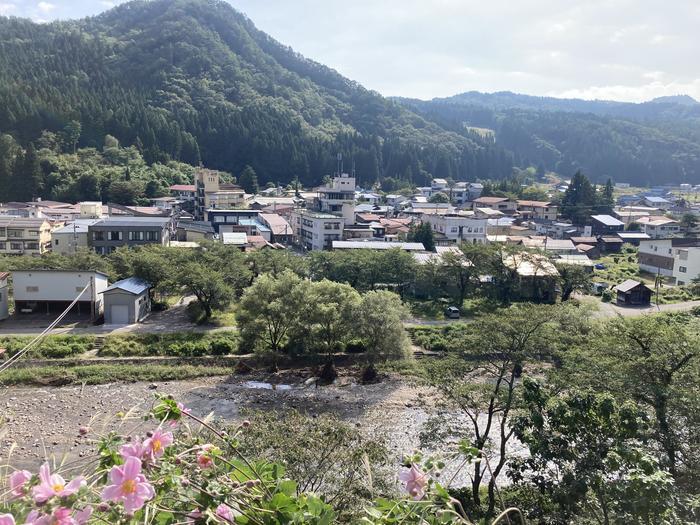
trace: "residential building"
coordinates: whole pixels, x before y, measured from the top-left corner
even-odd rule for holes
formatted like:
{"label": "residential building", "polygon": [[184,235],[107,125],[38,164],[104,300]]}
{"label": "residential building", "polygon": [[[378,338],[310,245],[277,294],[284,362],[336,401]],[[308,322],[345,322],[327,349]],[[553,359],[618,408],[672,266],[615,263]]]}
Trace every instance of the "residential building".
{"label": "residential building", "polygon": [[330,186],[323,186],[318,189],[318,197],[315,203],[317,211],[342,217],[346,224],[352,224],[355,219],[355,202],[356,178],[344,173],[333,177]]}
{"label": "residential building", "polygon": [[679,221],[663,216],[648,216],[639,218],[635,222],[640,225],[641,231],[649,236],[650,238],[657,239],[673,237],[681,234],[681,226]]}
{"label": "residential building", "polygon": [[651,237],[645,233],[641,232],[627,231],[629,232],[618,232],[617,236],[625,243],[631,244],[638,247],[640,243],[645,240],[649,240]]}
{"label": "residential building", "polygon": [[196,194],[196,185],[191,185],[181,184],[179,185],[172,185],[169,189],[172,196],[178,199],[186,201],[191,201],[195,200]]}
{"label": "residential building", "polygon": [[108,217],[88,226],[88,247],[99,254],[106,255],[113,252],[116,248],[126,246],[131,247],[149,244],[159,244],[165,246],[169,245],[171,219],[160,217]]}
{"label": "residential building", "polygon": [[80,250],[89,248],[88,238],[89,234],[89,227],[102,219],[76,219],[71,223],[54,230],[51,234],[52,244],[52,251],[64,255],[74,254]]}
{"label": "residential building", "polygon": [[0,254],[29,255],[41,255],[51,250],[51,237],[52,225],[48,220],[41,218],[27,218],[12,216],[0,216]]}
{"label": "residential building", "polygon": [[221,184],[218,172],[212,170],[202,169],[198,169],[195,175],[195,185],[196,189],[195,200],[195,219],[200,221],[209,220],[208,215],[208,210],[213,209],[234,209],[243,206],[245,202],[245,194],[242,188],[229,184]]}
{"label": "residential building", "polygon": [[504,197],[480,197],[472,200],[472,209],[476,210],[478,208],[489,208],[500,211],[506,215],[511,215],[515,214],[517,207],[516,202]]}
{"label": "residential building", "polygon": [[629,279],[612,289],[617,293],[617,306],[650,306],[651,298],[653,292],[649,287],[638,281]]}
{"label": "residential building", "polygon": [[93,320],[98,318],[103,312],[103,299],[101,294],[108,287],[108,277],[105,273],[91,271],[55,270],[38,270],[16,271],[12,272],[15,312],[19,314],[26,313],[40,313],[53,314],[62,312],[74,301],[78,299],[71,312],[83,316],[90,316]]}
{"label": "residential building", "polygon": [[665,198],[658,196],[649,195],[644,197],[643,201],[645,205],[656,208],[664,210],[670,209],[673,203]]}
{"label": "residential building", "polygon": [[467,187],[468,193],[467,202],[473,201],[481,196],[483,189],[483,184],[479,183],[469,183]]}
{"label": "residential building", "polygon": [[554,239],[547,237],[536,236],[523,238],[522,242],[523,246],[533,249],[542,250],[548,253],[564,255],[573,255],[579,253],[572,241],[568,239]]}
{"label": "residential building", "polygon": [[504,255],[503,262],[506,267],[515,271],[518,277],[518,283],[517,292],[520,299],[546,303],[552,303],[556,301],[559,273],[554,265],[546,255],[524,252]]}
{"label": "residential building", "polygon": [[389,194],[385,196],[386,203],[390,206],[397,207],[404,203],[406,203],[410,200],[408,198],[402,195],[394,194]]}
{"label": "residential building", "polygon": [[116,282],[107,288],[102,292],[104,304],[104,318],[105,324],[109,325],[113,324],[120,325],[132,324],[140,322],[146,318],[151,308],[151,304],[149,293],[151,285],[142,279],[133,277]]}
{"label": "residential building", "polygon": [[679,246],[673,248],[674,261],[673,274],[677,285],[688,285],[696,279],[700,278],[700,239],[695,246]]}
{"label": "residential building", "polygon": [[640,270],[655,274],[671,277],[674,275],[675,259],[675,250],[683,248],[700,246],[700,240],[692,238],[669,238],[667,239],[652,239],[640,242],[638,252],[638,261]]}
{"label": "residential building", "polygon": [[9,317],[9,288],[8,279],[10,275],[8,272],[0,272],[0,321],[5,319]]}
{"label": "residential building", "polygon": [[608,235],[623,231],[625,226],[623,222],[609,215],[592,215],[591,219],[592,235]]}
{"label": "residential building", "polygon": [[465,242],[472,244],[482,244],[486,243],[486,241],[488,219],[478,219],[471,216],[456,213],[448,214],[437,214],[425,213],[421,215],[421,220],[430,224],[434,232],[444,235],[449,241],[458,243]]}
{"label": "residential building", "polygon": [[332,249],[332,242],[342,240],[345,223],[344,218],[333,214],[304,209],[297,209],[292,214],[292,221],[291,225],[294,229],[294,233],[297,241],[305,250],[317,250]]}
{"label": "residential building", "polygon": [[554,205],[551,202],[541,201],[517,200],[517,210],[523,218],[538,221],[550,222],[556,220],[558,215],[558,206]]}

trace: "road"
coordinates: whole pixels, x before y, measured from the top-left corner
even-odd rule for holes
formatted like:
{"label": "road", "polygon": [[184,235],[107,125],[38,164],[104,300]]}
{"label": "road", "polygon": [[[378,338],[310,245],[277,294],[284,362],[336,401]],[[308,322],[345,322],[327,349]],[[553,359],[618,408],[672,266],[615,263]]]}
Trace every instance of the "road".
{"label": "road", "polygon": [[620,307],[612,303],[606,303],[602,302],[598,299],[595,300],[599,310],[593,316],[601,318],[626,317],[634,317],[647,314],[664,313],[689,311],[696,307],[700,307],[700,301],[688,301],[679,303],[656,305],[644,308],[624,307]]}

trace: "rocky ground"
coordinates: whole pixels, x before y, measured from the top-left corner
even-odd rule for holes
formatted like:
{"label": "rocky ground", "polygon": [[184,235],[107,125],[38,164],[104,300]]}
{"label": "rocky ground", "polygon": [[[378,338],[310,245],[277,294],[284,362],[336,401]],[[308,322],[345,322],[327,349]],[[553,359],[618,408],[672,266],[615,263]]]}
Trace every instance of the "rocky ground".
{"label": "rocky ground", "polygon": [[[34,387],[12,387],[0,391],[0,463],[7,463],[9,452],[12,466],[35,467],[46,458],[54,457],[58,462],[64,457],[69,461],[91,457],[95,452],[92,439],[78,436],[80,427],[89,427],[93,436],[117,429],[124,431],[141,424],[136,416],[147,411],[156,392],[171,394],[200,416],[209,414],[227,421],[239,420],[246,409],[273,410],[297,409],[311,414],[330,412],[369,430],[386,432],[397,456],[418,446],[418,434],[421,424],[435,408],[430,393],[397,378],[388,378],[378,384],[358,385],[352,377],[342,377],[333,385],[316,387],[314,383],[306,382],[302,371],[290,375],[217,377],[157,384],[138,383],[38,388]],[[121,411],[131,416],[123,420],[115,416]]]}

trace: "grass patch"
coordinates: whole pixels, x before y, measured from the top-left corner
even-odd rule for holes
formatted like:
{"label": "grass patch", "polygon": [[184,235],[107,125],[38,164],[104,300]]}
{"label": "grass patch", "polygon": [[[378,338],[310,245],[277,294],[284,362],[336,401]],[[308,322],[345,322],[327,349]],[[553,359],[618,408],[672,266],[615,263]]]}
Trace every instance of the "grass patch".
{"label": "grass patch", "polygon": [[406,360],[385,361],[385,362],[376,364],[378,371],[385,373],[393,373],[401,375],[403,377],[414,379],[424,379],[427,377],[426,366],[426,360],[414,359],[404,359]]}
{"label": "grass patch", "polygon": [[414,344],[427,351],[445,352],[446,351],[456,351],[455,344],[459,344],[466,333],[467,325],[455,322],[444,326],[416,326],[408,327],[407,330]]}
{"label": "grass patch", "polygon": [[158,356],[191,357],[210,355],[225,355],[236,354],[239,350],[239,335],[235,332],[220,332],[208,333],[187,332],[183,333],[159,334],[133,334],[121,336],[111,336],[106,339],[103,347],[98,354],[101,357],[135,357]]}
{"label": "grass patch", "polygon": [[233,368],[222,366],[164,365],[87,365],[71,367],[51,366],[44,367],[11,369],[0,374],[0,384],[7,386],[18,385],[54,385],[87,384],[92,385],[119,382],[145,382],[182,380],[202,377],[227,375],[232,373]]}
{"label": "grass patch", "polygon": [[[73,357],[86,352],[91,349],[94,341],[94,336],[48,336],[36,347],[25,355],[29,358],[60,358]],[[0,337],[0,348],[4,348],[6,351],[0,355],[0,361],[6,360],[14,355],[27,345],[35,336],[21,336],[19,337]]]}
{"label": "grass patch", "polygon": [[451,304],[448,299],[426,300],[409,299],[405,301],[410,310],[413,317],[421,319],[434,320],[444,319],[444,309]]}

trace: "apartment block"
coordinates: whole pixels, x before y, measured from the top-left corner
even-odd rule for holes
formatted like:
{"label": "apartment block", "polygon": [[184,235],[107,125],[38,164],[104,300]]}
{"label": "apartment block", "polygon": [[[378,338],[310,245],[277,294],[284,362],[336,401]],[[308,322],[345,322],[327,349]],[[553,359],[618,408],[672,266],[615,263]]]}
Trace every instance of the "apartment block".
{"label": "apartment block", "polygon": [[148,244],[159,244],[165,246],[170,244],[170,230],[171,222],[170,218],[152,217],[112,217],[100,220],[93,224],[88,226],[88,247],[99,254],[106,255],[123,246],[133,247]]}
{"label": "apartment block", "polygon": [[41,255],[51,250],[51,237],[52,225],[48,220],[41,218],[27,218],[12,216],[0,217],[0,254],[29,255]]}
{"label": "apartment block", "polygon": [[338,216],[331,214],[303,209],[299,209],[292,212],[291,219],[297,241],[303,248],[310,251],[317,250],[331,249],[333,241],[339,241],[343,239],[343,234],[345,223],[343,217]]}

